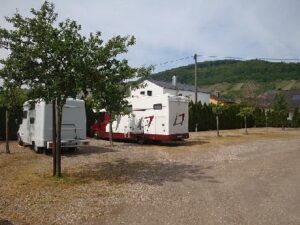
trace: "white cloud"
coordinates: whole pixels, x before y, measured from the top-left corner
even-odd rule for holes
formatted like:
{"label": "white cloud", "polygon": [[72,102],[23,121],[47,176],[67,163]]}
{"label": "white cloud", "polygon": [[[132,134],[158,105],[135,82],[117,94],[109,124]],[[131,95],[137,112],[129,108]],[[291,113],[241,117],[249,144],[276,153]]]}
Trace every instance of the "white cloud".
{"label": "white cloud", "polygon": [[[252,57],[298,57],[300,49],[299,41],[300,37],[298,21],[300,21],[300,1],[296,0],[254,0],[250,1],[246,0],[189,0],[183,1],[175,0],[171,1],[155,0],[150,1],[142,0],[112,0],[100,1],[94,0],[88,1],[72,0],[56,1],[54,2],[61,19],[68,17],[76,20],[82,25],[84,33],[94,32],[98,30],[102,32],[105,39],[117,34],[126,35],[135,35],[138,43],[132,48],[127,56],[133,65],[143,65],[154,64],[191,55],[196,52],[202,54],[212,55]],[[42,1],[29,0],[25,2],[21,0],[12,0],[5,3],[0,10],[0,15],[11,15],[17,7],[21,13],[28,13],[30,7],[38,7]],[[164,66],[156,69],[172,67],[193,62],[193,58]],[[4,20],[0,19],[1,25],[5,25]]]}

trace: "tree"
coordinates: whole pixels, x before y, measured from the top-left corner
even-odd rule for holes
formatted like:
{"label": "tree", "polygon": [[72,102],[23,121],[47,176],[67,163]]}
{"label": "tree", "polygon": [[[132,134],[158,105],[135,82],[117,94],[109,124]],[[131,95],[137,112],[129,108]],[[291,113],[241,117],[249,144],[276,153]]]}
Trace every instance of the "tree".
{"label": "tree", "polygon": [[279,94],[276,94],[274,99],[273,106],[273,111],[276,117],[277,117],[281,124],[282,130],[284,130],[285,125],[286,125],[288,113],[288,107],[287,102],[284,95],[281,93],[277,93]]}
{"label": "tree", "polygon": [[223,113],[224,109],[224,106],[220,104],[217,104],[212,106],[212,110],[216,117],[216,122],[217,134],[218,138],[220,136],[219,131],[219,116]]}
{"label": "tree", "polygon": [[246,134],[248,134],[247,125],[247,118],[253,115],[254,109],[253,107],[243,107],[240,109],[240,113],[239,111],[238,116],[242,117],[243,119],[244,117],[245,133]]}
{"label": "tree", "polygon": [[266,114],[264,109],[259,109],[261,108],[256,107],[254,111],[254,115],[255,127],[262,127],[266,126]]}
{"label": "tree", "polygon": [[128,82],[132,79],[143,79],[148,76],[152,68],[153,67],[143,68],[145,67],[137,68],[130,67],[127,60],[123,59],[119,60],[118,56],[127,52],[129,47],[135,44],[135,38],[127,36],[127,37],[116,36],[109,40],[104,46],[102,45],[103,41],[100,39],[100,35],[90,37],[89,45],[93,47],[93,51],[96,56],[101,55],[105,57],[95,57],[95,67],[91,69],[90,74],[95,74],[87,81],[91,91],[90,92],[93,99],[95,110],[105,109],[110,116],[109,129],[109,138],[111,146],[113,145],[112,122],[115,116],[126,112],[128,103],[125,97],[127,97],[129,88],[137,88],[139,82]]}
{"label": "tree", "polygon": [[[5,108],[5,129],[6,153],[10,153],[9,143],[10,129],[9,122],[17,118],[13,118],[12,115],[13,112],[18,110],[22,105],[25,100],[25,96],[23,91],[19,87],[12,85],[8,85],[5,81],[1,91],[0,105]],[[12,121],[15,122],[17,121]]]}
{"label": "tree", "polygon": [[300,115],[299,108],[295,108],[294,111],[292,121],[292,126],[295,128],[300,127]]}
{"label": "tree", "polygon": [[[84,92],[86,95],[88,88],[98,102],[98,104],[112,112],[117,112],[124,108],[125,102],[122,98],[128,86],[125,80],[134,77],[137,73],[138,77],[150,70],[142,68],[138,69],[129,67],[127,60],[119,60],[119,55],[127,52],[128,47],[135,43],[135,39],[132,37],[115,36],[104,44],[99,31],[95,35],[90,34],[89,38],[85,38],[80,34],[81,26],[74,21],[68,19],[62,22],[57,23],[57,15],[54,11],[54,5],[46,1],[39,10],[31,9],[32,17],[23,17],[17,12],[12,18],[6,18],[13,26],[15,30],[9,30],[0,28],[0,43],[11,51],[9,58],[13,60],[14,64],[22,73],[22,79],[27,86],[31,88],[30,95],[32,99],[43,100],[47,102],[52,102],[56,109],[52,116],[57,115],[56,123],[57,133],[53,127],[53,140],[56,136],[56,149],[54,157],[56,167],[54,167],[56,177],[61,175],[61,128],[63,107],[68,97],[76,97],[78,93]],[[10,61],[6,60],[5,65]]]}
{"label": "tree", "polygon": [[[21,106],[21,107],[25,100],[25,98],[24,94],[21,89],[21,81],[17,78],[19,78],[16,69],[15,71],[11,64],[7,64],[7,66],[6,66],[0,70],[0,78],[2,78],[4,82],[1,91],[0,106],[4,107],[5,109],[5,122],[6,132],[5,130],[6,136],[6,153],[10,154],[9,141],[9,133],[10,135],[9,123],[11,115]],[[2,63],[1,59],[0,63]]]}
{"label": "tree", "polygon": [[13,25],[14,30],[0,29],[0,44],[10,50],[10,56],[4,61],[4,65],[12,65],[17,68],[20,73],[22,81],[30,88],[30,97],[38,101],[42,99],[48,102],[56,103],[57,121],[56,127],[58,131],[53,135],[53,139],[56,139],[55,163],[56,167],[55,176],[61,176],[61,127],[63,107],[68,97],[75,97],[80,91],[87,87],[83,87],[84,73],[83,69],[87,67],[85,63],[85,59],[88,55],[85,40],[79,33],[81,27],[74,21],[68,19],[55,26],[57,15],[54,11],[54,5],[47,2],[45,2],[39,10],[31,9],[32,17],[22,17],[19,13],[15,13],[13,17],[5,19]]}

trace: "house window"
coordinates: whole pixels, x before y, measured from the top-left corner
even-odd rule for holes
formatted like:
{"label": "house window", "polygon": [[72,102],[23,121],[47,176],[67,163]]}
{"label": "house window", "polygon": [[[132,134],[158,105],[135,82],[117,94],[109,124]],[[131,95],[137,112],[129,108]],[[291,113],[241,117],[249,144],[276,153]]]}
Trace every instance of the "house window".
{"label": "house window", "polygon": [[161,110],[162,108],[162,104],[154,104],[153,107],[154,110]]}
{"label": "house window", "polygon": [[140,94],[141,95],[145,95],[145,91],[141,91]]}
{"label": "house window", "polygon": [[292,99],[295,101],[298,100],[300,100],[300,95],[293,95]]}
{"label": "house window", "polygon": [[30,118],[30,124],[34,124],[35,120],[35,118]]}
{"label": "house window", "polygon": [[147,91],[147,95],[150,96],[152,96],[152,91]]}
{"label": "house window", "polygon": [[27,117],[28,111],[23,111],[23,119],[26,119]]}

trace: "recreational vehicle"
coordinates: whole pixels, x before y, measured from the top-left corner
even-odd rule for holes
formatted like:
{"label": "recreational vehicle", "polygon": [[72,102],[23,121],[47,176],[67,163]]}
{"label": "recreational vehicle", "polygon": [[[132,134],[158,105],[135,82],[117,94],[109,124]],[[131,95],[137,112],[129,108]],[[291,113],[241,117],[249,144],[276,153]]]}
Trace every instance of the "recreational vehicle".
{"label": "recreational vehicle", "polygon": [[[43,101],[35,103],[28,101],[23,104],[23,119],[18,131],[18,143],[21,145],[31,145],[36,152],[41,152],[46,149],[51,149],[53,145],[52,140],[52,104],[47,104]],[[85,105],[83,100],[80,100],[68,98],[63,108],[62,124],[61,133],[61,144],[62,148],[75,148],[79,146],[86,145],[89,143],[86,139],[86,118]]]}
{"label": "recreational vehicle", "polygon": [[[126,115],[120,115],[115,117],[112,123],[113,138],[121,140],[123,139],[128,140],[133,140],[141,142],[146,140],[161,141],[173,141],[185,139],[189,137],[188,128],[188,100],[186,97],[169,95],[170,94],[164,94],[160,96],[135,96],[128,99],[130,113]],[[109,137],[109,125],[110,115],[105,112],[101,112],[99,118],[91,127],[91,132],[94,137],[106,139]]]}

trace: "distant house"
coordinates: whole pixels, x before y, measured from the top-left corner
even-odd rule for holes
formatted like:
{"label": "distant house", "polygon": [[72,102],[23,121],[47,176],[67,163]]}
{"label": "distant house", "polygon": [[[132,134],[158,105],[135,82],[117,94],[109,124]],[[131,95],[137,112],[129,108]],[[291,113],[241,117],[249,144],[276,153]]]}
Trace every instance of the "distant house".
{"label": "distant house", "polygon": [[233,104],[237,103],[232,100],[228,99],[218,96],[217,96],[213,94],[211,94],[210,97],[210,104],[216,105],[217,104],[223,105],[225,104],[229,105],[227,104]]}
{"label": "distant house", "polygon": [[[289,114],[288,119],[292,121],[294,109],[296,108],[300,108],[300,90],[290,90],[288,91],[282,91],[280,92],[284,95],[288,105]],[[266,92],[258,96],[258,103],[260,107],[265,109],[268,110],[272,109],[275,97],[278,92],[274,91],[270,91],[272,92]]]}
{"label": "distant house", "polygon": [[[191,101],[195,102],[195,87],[192,85],[190,85],[179,83],[175,86],[170,82],[161,81],[155,80],[145,80],[142,84],[140,88],[132,90],[131,91],[131,95],[134,96],[148,95],[149,96],[157,96],[168,93],[172,95],[176,95],[188,97]],[[197,98],[198,102],[201,101],[204,105],[204,103],[209,104],[210,102],[210,93],[199,88],[197,90]]]}

